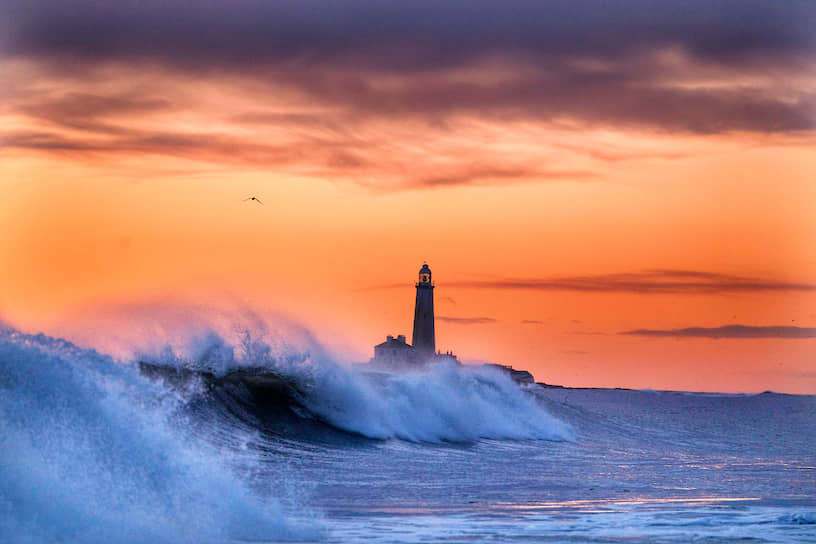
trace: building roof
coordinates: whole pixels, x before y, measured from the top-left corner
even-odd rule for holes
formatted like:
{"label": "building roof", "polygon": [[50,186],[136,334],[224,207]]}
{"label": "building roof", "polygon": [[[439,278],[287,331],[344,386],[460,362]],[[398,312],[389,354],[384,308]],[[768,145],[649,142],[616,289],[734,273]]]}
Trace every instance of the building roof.
{"label": "building roof", "polygon": [[401,349],[415,349],[411,345],[397,338],[394,338],[389,336],[386,341],[382,343],[375,346],[375,348],[382,347],[389,347]]}

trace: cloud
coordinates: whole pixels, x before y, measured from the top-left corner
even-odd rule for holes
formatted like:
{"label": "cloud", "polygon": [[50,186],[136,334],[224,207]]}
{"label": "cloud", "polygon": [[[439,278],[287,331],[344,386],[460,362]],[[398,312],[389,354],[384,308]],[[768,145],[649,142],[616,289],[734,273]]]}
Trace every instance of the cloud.
{"label": "cloud", "polygon": [[600,177],[597,173],[586,170],[548,170],[533,166],[508,167],[470,164],[455,168],[442,173],[411,179],[400,185],[405,189],[427,189],[465,185],[484,185],[497,184],[502,182],[523,180],[534,181],[554,179],[563,179],[580,180],[591,179]]}
{"label": "cloud", "polygon": [[136,114],[141,115],[158,111],[171,110],[173,106],[170,101],[164,98],[146,96],[143,92],[130,91],[126,93],[102,94],[96,94],[84,92],[70,92],[56,96],[43,96],[35,94],[27,97],[18,107],[19,111],[34,118],[45,120],[74,128],[103,128],[111,131],[111,126],[94,126],[88,127],[83,124],[83,120],[119,116],[129,114]]}
{"label": "cloud", "polygon": [[496,319],[488,317],[460,317],[440,316],[436,316],[436,320],[451,323],[463,325],[469,325],[493,323],[497,321]]}
{"label": "cloud", "polygon": [[521,321],[522,324],[542,324],[545,322],[538,320],[532,320],[526,319]]}
{"label": "cloud", "polygon": [[694,327],[681,329],[663,330],[640,329],[618,333],[624,335],[633,335],[659,337],[694,337],[718,339],[725,338],[742,339],[765,338],[791,339],[816,338],[816,328],[812,328],[789,326],[759,326],[728,325],[714,328]]}
{"label": "cloud", "polygon": [[187,66],[230,65],[257,67],[276,62],[304,60],[321,65],[343,57],[357,66],[419,71],[448,68],[495,51],[512,51],[521,57],[533,55],[588,55],[617,56],[627,51],[678,43],[694,54],[711,60],[736,62],[752,54],[809,52],[813,46],[812,26],[815,10],[810,2],[790,0],[783,5],[732,0],[655,3],[648,0],[633,0],[615,5],[584,0],[517,0],[500,4],[486,0],[474,0],[465,6],[423,0],[407,3],[387,3],[365,0],[321,4],[320,10],[297,1],[238,0],[191,5],[180,0],[147,0],[137,3],[108,3],[103,6],[92,0],[76,0],[58,7],[44,0],[6,0],[5,40],[0,44],[7,53],[49,54],[57,50],[88,58],[116,58],[165,57],[167,61]]}
{"label": "cloud", "polygon": [[816,284],[753,278],[701,271],[675,270],[658,269],[635,273],[624,273],[544,278],[498,278],[490,280],[463,280],[446,282],[446,287],[452,287],[478,289],[497,289],[565,291],[592,293],[678,294],[714,294],[760,292],[803,291],[816,291]]}
{"label": "cloud", "polygon": [[556,147],[595,159],[609,163],[615,163],[625,161],[629,161],[651,159],[674,160],[685,158],[689,155],[688,153],[676,152],[638,151],[638,152],[619,150],[609,147],[601,148],[584,145],[579,145],[564,143],[563,142],[555,144]]}
{"label": "cloud", "polygon": [[[193,133],[117,129],[89,137],[70,135],[46,131],[0,131],[0,148],[19,148],[115,156],[120,153],[146,153],[223,164],[254,165],[258,166],[272,164],[282,165],[297,162],[300,154],[295,146],[287,144],[271,144],[259,143],[253,140],[216,133],[201,132]],[[313,150],[318,158],[322,153],[318,145]]]}
{"label": "cloud", "polygon": [[[78,1],[58,5],[40,0],[7,0],[0,27],[0,152],[45,154],[86,159],[98,166],[120,165],[116,159],[153,154],[163,161],[127,161],[155,165],[155,173],[213,168],[272,169],[281,177],[328,180],[377,192],[408,191],[529,183],[604,182],[610,165],[623,161],[683,159],[694,151],[652,137],[747,132],[808,146],[816,125],[816,49],[811,29],[816,10],[812,2],[762,3],[696,0],[680,6],[644,1],[602,4],[587,0],[515,0],[509,4],[477,0],[464,5],[424,1],[395,3],[355,0],[315,7],[298,1],[239,0],[191,5],[180,0],[145,0],[138,3]],[[604,138],[610,132],[648,132],[648,143]]]}
{"label": "cloud", "polygon": [[[43,1],[9,0],[0,32],[0,55],[46,63],[50,74],[67,74],[88,87],[87,72],[110,66],[155,67],[200,79],[214,78],[260,89],[296,95],[329,111],[360,119],[420,117],[439,124],[458,115],[551,122],[566,118],[595,124],[638,125],[665,131],[712,133],[732,131],[783,132],[815,128],[816,94],[812,81],[816,8],[811,1],[751,2],[732,0],[657,3],[644,0],[601,4],[588,0],[518,0],[508,3],[475,0],[465,5],[424,1],[392,3],[356,0],[316,7],[297,1],[240,0],[192,5],[178,0],[131,3],[78,0],[59,6]],[[598,159],[613,161],[638,156],[594,150]],[[138,107],[167,107],[165,102],[145,104],[137,95],[129,98]],[[100,113],[95,102],[79,95],[71,99]],[[446,175],[420,185],[450,184]],[[99,107],[128,107],[103,100]],[[275,122],[277,113],[266,113],[265,122]]]}

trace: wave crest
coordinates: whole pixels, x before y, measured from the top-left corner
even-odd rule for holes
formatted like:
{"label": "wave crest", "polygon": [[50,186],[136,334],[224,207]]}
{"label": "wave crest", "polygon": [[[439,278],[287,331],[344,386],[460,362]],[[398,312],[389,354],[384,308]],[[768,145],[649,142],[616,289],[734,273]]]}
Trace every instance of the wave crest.
{"label": "wave crest", "polygon": [[158,365],[168,365],[213,374],[218,377],[241,381],[254,390],[258,402],[281,404],[275,398],[284,396],[306,409],[310,415],[343,430],[376,439],[397,438],[416,442],[471,441],[482,439],[519,439],[574,440],[574,432],[570,426],[549,414],[535,396],[524,390],[505,373],[493,367],[461,365],[450,362],[442,362],[403,372],[373,371],[365,365],[345,366],[334,361],[322,350],[281,353],[246,332],[238,349],[213,333],[198,351],[200,357],[186,362],[171,352],[148,362]]}

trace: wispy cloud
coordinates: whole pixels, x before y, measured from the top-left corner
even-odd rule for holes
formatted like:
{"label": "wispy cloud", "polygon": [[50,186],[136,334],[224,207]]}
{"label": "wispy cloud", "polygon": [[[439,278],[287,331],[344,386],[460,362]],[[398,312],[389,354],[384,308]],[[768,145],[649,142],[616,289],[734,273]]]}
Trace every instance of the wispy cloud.
{"label": "wispy cloud", "polygon": [[767,338],[790,339],[816,338],[816,328],[812,328],[789,326],[759,326],[728,325],[714,328],[694,327],[679,329],[663,330],[641,329],[621,332],[622,335],[633,335],[659,337],[693,337],[717,339],[727,338],[742,339]]}
{"label": "wispy cloud", "polygon": [[555,147],[593,158],[604,162],[611,163],[648,159],[676,160],[687,157],[689,153],[661,151],[635,151],[621,150],[611,146],[607,145],[603,147],[597,146],[579,145],[560,142],[554,145]]}
{"label": "wispy cloud", "polygon": [[462,317],[440,316],[436,316],[436,320],[451,323],[463,325],[471,325],[493,323],[497,321],[496,319],[488,317]]}
{"label": "wispy cloud", "polygon": [[598,173],[588,170],[549,170],[533,165],[510,166],[482,165],[465,165],[448,171],[427,176],[410,179],[400,185],[405,189],[429,189],[465,185],[491,185],[523,180],[531,181],[552,180],[589,180],[601,177]]}
{"label": "wispy cloud", "polygon": [[[191,95],[177,87],[183,86],[178,75],[161,68],[155,71],[156,88],[141,88],[135,93],[127,83],[105,82],[103,68],[90,73],[83,85],[95,91],[59,91],[80,85],[73,78],[50,75],[50,65],[25,69],[8,65],[16,80],[14,88],[3,93],[4,110],[0,115],[11,114],[14,122],[0,124],[0,148],[91,158],[97,160],[134,155],[151,155],[242,168],[277,168],[277,172],[350,183],[378,192],[432,189],[473,185],[491,185],[569,180],[582,181],[602,179],[602,175],[587,168],[564,167],[570,163],[545,164],[539,152],[517,155],[491,151],[496,144],[492,128],[482,135],[466,131],[472,140],[453,142],[448,136],[459,129],[420,120],[395,126],[389,121],[390,115],[368,116],[302,95],[290,102],[279,98],[294,92],[276,83],[258,83],[269,91],[264,97],[276,111],[254,110],[254,105],[260,98],[257,93],[212,80],[201,84],[207,91]],[[202,97],[228,94],[235,99],[224,113]],[[127,69],[116,69],[116,82],[135,77]],[[423,142],[416,142],[416,133],[423,133]],[[250,107],[253,111],[233,113]]]}

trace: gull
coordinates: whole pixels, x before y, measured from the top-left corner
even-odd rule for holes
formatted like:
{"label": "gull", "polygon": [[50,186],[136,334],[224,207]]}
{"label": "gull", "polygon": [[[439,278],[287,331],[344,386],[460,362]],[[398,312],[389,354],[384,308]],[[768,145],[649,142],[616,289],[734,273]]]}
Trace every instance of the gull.
{"label": "gull", "polygon": [[256,197],[254,195],[243,200],[244,201],[255,201],[260,204],[263,205],[263,203]]}

